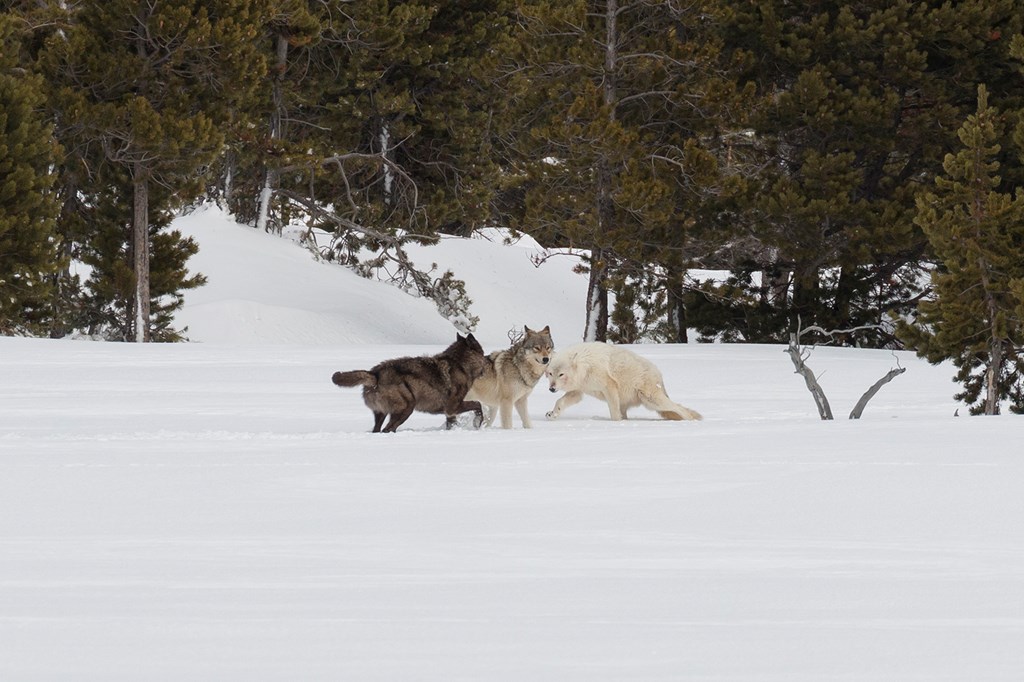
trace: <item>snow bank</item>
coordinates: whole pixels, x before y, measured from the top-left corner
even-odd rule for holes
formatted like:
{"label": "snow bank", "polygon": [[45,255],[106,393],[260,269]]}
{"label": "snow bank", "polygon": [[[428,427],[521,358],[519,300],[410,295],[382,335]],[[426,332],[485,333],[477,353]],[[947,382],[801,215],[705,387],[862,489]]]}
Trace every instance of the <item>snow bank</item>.
{"label": "snow bank", "polygon": [[[439,316],[433,303],[407,294],[394,287],[367,280],[336,264],[317,262],[311,252],[292,242],[238,224],[216,207],[205,207],[175,221],[174,227],[196,240],[201,250],[188,264],[191,271],[206,274],[209,284],[186,294],[186,304],[176,318],[191,341],[238,344],[308,344],[327,345],[372,343],[446,345],[454,339],[455,327]],[[481,319],[476,335],[488,350],[507,346],[509,329],[550,325],[557,344],[568,345],[581,337],[584,317],[583,296],[587,280],[572,271],[575,261],[561,258],[538,266],[532,260],[541,249],[529,238],[505,247],[497,231],[488,231],[489,239],[444,238],[435,247],[410,246],[410,255],[425,270],[436,263],[440,273],[449,268],[466,283],[467,293],[473,301],[472,312]]]}

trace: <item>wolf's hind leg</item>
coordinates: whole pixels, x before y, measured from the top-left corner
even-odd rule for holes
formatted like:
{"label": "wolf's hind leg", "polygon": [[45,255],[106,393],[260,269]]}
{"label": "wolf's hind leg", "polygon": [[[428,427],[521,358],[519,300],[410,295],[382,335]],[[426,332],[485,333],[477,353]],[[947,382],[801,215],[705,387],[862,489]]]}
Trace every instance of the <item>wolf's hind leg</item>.
{"label": "wolf's hind leg", "polygon": [[374,422],[373,433],[379,433],[384,421],[387,416],[387,413],[374,411]]}
{"label": "wolf's hind leg", "polygon": [[474,412],[473,428],[479,429],[483,423],[484,419],[483,411],[481,403],[477,401],[462,401],[453,409],[449,409],[446,414],[446,429],[452,428],[455,424],[458,415],[465,412]]}
{"label": "wolf's hind leg", "polygon": [[604,398],[608,406],[609,410],[610,419],[614,421],[622,420],[626,418],[626,410],[620,396],[618,384],[613,379],[609,378],[608,384],[606,385]]}
{"label": "wolf's hind leg", "polygon": [[403,423],[410,417],[414,410],[413,406],[410,405],[408,408],[404,409],[400,412],[391,413],[388,424],[383,428],[382,432],[386,433],[391,432],[395,432],[399,426]]}

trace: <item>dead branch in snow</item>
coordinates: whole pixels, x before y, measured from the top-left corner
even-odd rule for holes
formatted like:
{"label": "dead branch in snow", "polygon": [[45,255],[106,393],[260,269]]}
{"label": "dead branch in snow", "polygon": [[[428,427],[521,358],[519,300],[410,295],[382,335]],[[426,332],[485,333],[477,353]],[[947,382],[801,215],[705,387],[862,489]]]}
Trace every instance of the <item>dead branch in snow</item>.
{"label": "dead branch in snow", "polygon": [[897,376],[905,372],[907,368],[898,367],[891,370],[874,384],[862,395],[849,415],[849,419],[859,419],[868,402],[881,388],[885,384],[889,382]]}
{"label": "dead branch in snow", "polygon": [[[815,401],[821,420],[833,420],[833,415],[827,398],[814,373],[805,362],[811,353],[800,345],[800,335],[811,331],[819,333],[830,338],[837,334],[847,333],[866,329],[877,328],[877,325],[868,325],[842,330],[825,330],[816,326],[801,328],[798,320],[798,330],[790,335],[790,342],[785,352],[789,355],[796,369],[796,373],[802,376]],[[862,395],[849,415],[849,419],[859,419],[868,403],[886,383],[907,370],[899,366],[897,357],[897,366],[876,382]]]}
{"label": "dead branch in snow", "polygon": [[796,369],[796,373],[800,374],[804,379],[806,384],[814,399],[822,420],[832,420],[833,416],[829,403],[813,372],[805,363],[805,359],[809,356],[809,352],[804,352],[799,345],[799,332],[790,335],[790,342],[786,351],[789,355]]}

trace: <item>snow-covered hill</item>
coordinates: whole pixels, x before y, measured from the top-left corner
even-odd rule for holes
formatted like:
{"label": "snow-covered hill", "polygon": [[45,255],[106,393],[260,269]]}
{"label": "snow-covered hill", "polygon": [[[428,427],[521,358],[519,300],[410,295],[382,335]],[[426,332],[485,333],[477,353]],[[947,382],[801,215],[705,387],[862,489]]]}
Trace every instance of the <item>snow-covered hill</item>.
{"label": "snow-covered hill", "polygon": [[[214,207],[206,207],[176,221],[175,227],[201,244],[201,252],[190,261],[190,269],[207,275],[208,285],[188,294],[185,308],[177,318],[192,341],[251,344],[307,344],[324,345],[362,343],[446,344],[454,338],[454,326],[439,316],[433,303],[407,295],[394,287],[366,280],[335,264],[314,262],[312,254],[298,244],[241,226]],[[409,246],[410,255],[425,269],[436,263],[441,272],[451,268],[467,285],[467,293],[473,301],[472,312],[480,321],[475,335],[489,346],[506,346],[511,328],[551,326],[556,339],[579,341],[584,327],[583,299],[587,279],[571,270],[577,261],[568,257],[553,258],[538,267],[532,258],[542,250],[529,238],[504,247],[499,234],[489,232],[490,239],[445,239],[430,247]]]}
{"label": "snow-covered hill", "polygon": [[[552,422],[543,418],[556,397],[539,387],[529,401],[535,429],[442,430],[437,416],[415,414],[398,434],[369,434],[371,418],[356,389],[338,390],[328,379],[335,369],[364,368],[391,356],[438,352],[455,332],[427,303],[320,262],[292,243],[243,228],[208,210],[177,222],[203,249],[192,264],[211,278],[207,288],[190,294],[182,319],[198,344],[148,345],[0,338],[0,680],[246,680],[512,680],[949,681],[1009,682],[1024,679],[1024,469],[1020,418],[956,418],[950,367],[932,367],[908,353],[819,348],[809,360],[840,417],[870,384],[898,362],[909,370],[878,393],[860,421],[819,422],[810,396],[779,346],[639,346],[663,371],[670,396],[707,416],[703,423],[664,422],[639,409],[628,422],[610,422],[604,405],[589,398]],[[527,246],[506,247],[484,240],[447,240],[416,256],[455,270],[476,302],[485,348],[505,346],[508,327],[551,324],[558,345],[574,343],[582,328],[582,279],[558,258],[535,270]]]}

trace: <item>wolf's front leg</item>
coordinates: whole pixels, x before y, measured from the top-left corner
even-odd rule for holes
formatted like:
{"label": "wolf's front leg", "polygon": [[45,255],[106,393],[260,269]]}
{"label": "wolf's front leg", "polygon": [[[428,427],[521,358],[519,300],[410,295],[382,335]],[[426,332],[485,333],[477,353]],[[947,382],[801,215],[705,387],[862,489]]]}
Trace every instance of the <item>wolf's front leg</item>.
{"label": "wolf's front leg", "polygon": [[521,398],[515,402],[516,409],[521,419],[524,428],[532,428],[532,424],[528,412],[527,403],[529,395],[528,395]]}
{"label": "wolf's front leg", "polygon": [[570,391],[565,393],[562,397],[557,400],[552,410],[546,413],[547,419],[557,419],[563,409],[578,403],[582,400],[584,394],[580,391]]}
{"label": "wolf's front leg", "polygon": [[618,385],[610,378],[604,390],[604,399],[608,406],[611,420],[618,421],[625,418],[625,411],[622,409]]}
{"label": "wolf's front leg", "polygon": [[499,404],[501,427],[503,429],[511,429],[513,425],[512,422],[512,414],[513,405],[511,401],[503,398]]}

